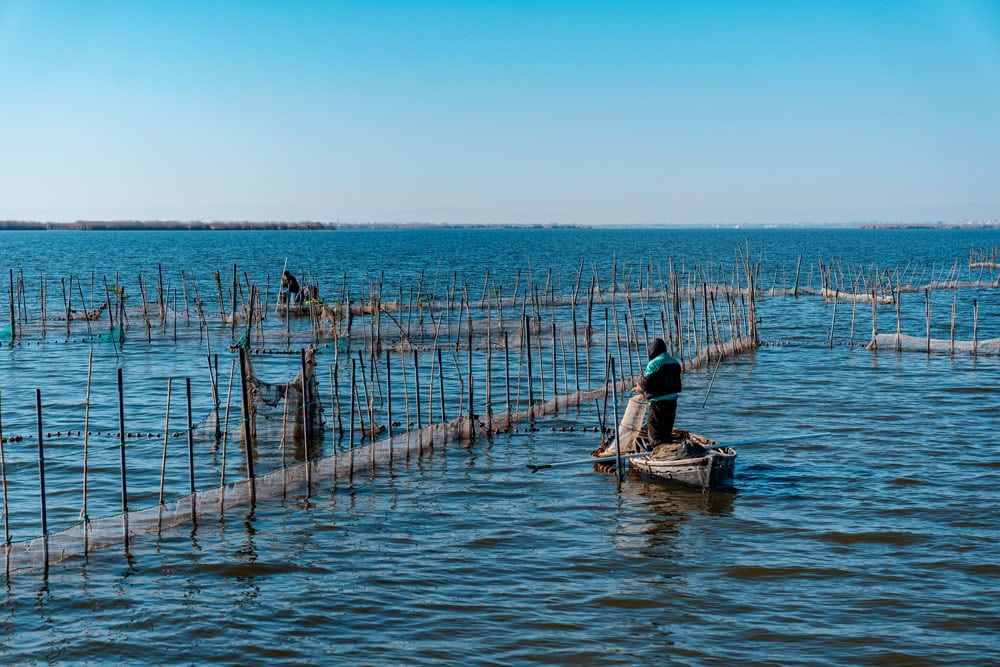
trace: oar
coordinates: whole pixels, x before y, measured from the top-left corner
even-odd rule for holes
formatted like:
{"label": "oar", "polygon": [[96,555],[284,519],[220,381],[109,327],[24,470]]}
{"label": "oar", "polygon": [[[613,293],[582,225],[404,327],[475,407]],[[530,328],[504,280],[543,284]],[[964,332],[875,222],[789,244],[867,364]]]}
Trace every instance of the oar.
{"label": "oar", "polygon": [[[557,467],[589,463],[598,463],[612,461],[617,461],[618,456],[614,455],[589,458],[572,461],[560,462],[545,464],[526,464],[533,474],[539,470]],[[650,452],[636,452],[638,453],[624,454],[619,457],[623,460],[626,460],[635,457],[648,455]]]}
{"label": "oar", "polygon": [[[712,449],[757,444],[761,444],[798,439],[822,437],[832,434],[828,432],[821,432],[797,435],[783,436],[765,439],[743,441],[713,445],[705,448]],[[526,464],[533,473],[543,469],[574,465],[599,463],[618,460],[614,454],[609,456],[598,457],[562,462],[543,464]],[[621,455],[622,460],[647,455],[651,452],[638,452],[629,454]]]}

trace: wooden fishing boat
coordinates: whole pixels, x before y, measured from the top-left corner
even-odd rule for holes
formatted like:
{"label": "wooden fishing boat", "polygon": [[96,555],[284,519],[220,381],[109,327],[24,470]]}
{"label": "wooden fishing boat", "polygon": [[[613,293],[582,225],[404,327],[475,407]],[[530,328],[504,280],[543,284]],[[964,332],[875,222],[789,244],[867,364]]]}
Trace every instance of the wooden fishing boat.
{"label": "wooden fishing boat", "polygon": [[[632,472],[648,480],[706,490],[720,489],[733,486],[736,454],[735,448],[724,446],[703,436],[681,429],[673,429],[673,444],[665,444],[652,448],[644,422],[645,415],[648,405],[643,397],[636,395],[631,398],[618,429],[618,451],[627,457],[627,462]],[[613,435],[590,455],[595,458],[605,458],[616,454],[615,439]]]}
{"label": "wooden fishing boat", "polygon": [[629,459],[630,470],[642,477],[654,481],[710,490],[732,487],[734,482],[735,461],[737,454],[733,447],[708,448],[716,443],[695,434],[689,434],[689,438],[703,441],[709,444],[701,445],[701,455],[676,458],[676,453],[680,445],[661,445],[645,456],[636,456]]}
{"label": "wooden fishing boat", "polygon": [[[628,443],[629,452],[623,452],[631,472],[647,480],[706,490],[714,490],[734,486],[735,461],[738,454],[733,447],[718,446],[718,443],[702,436],[678,428],[673,431],[674,444],[661,445],[645,453],[649,444],[644,427],[632,443]],[[595,458],[606,458],[615,454],[615,445],[612,439],[590,454]],[[613,468],[614,463],[604,463],[608,467]]]}

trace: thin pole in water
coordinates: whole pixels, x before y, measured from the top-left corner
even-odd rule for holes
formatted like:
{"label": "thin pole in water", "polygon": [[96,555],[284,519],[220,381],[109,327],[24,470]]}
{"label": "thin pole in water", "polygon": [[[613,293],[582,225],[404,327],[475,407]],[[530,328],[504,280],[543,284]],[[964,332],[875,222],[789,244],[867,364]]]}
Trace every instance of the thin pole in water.
{"label": "thin pole in water", "polygon": [[616,464],[618,481],[621,482],[624,476],[621,455],[618,425],[619,421],[618,403],[617,379],[615,371],[615,356],[610,357],[610,366],[612,382],[613,405],[614,425],[615,423],[614,434],[615,442]]}
{"label": "thin pole in water", "polygon": [[2,424],[2,391],[0,391],[0,479],[3,485],[3,502],[2,506],[3,510],[4,526],[4,544],[9,545],[11,541],[10,536],[9,524],[6,468],[5,453],[3,445],[4,442]]}
{"label": "thin pole in water", "polygon": [[415,407],[417,427],[419,432],[422,428],[422,422],[420,398],[419,362],[417,350],[414,348],[413,352],[415,398]]}
{"label": "thin pole in water", "polygon": [[[390,352],[387,348],[385,351],[386,375],[386,381],[387,389],[386,398],[387,420],[387,434],[389,442],[389,467],[391,470],[393,463],[392,424],[392,378]],[[373,447],[374,445],[374,437],[373,439]]]}
{"label": "thin pole in water", "polygon": [[82,508],[81,516],[86,526],[89,521],[87,498],[88,456],[89,438],[89,420],[92,371],[93,347],[89,349],[88,368],[88,373],[85,403],[83,455]]}
{"label": "thin pole in water", "polygon": [[355,450],[355,444],[354,440],[355,436],[354,430],[355,424],[355,415],[356,403],[355,399],[356,391],[356,359],[351,358],[351,390],[350,411],[349,434],[349,449],[350,453],[349,462],[349,481],[353,485]]}
{"label": "thin pole in water", "polygon": [[253,462],[253,448],[250,434],[252,430],[250,422],[251,418],[248,391],[246,348],[240,347],[239,354],[241,377],[243,436],[245,451],[247,475],[250,485],[250,496],[251,504],[255,503],[255,482]]}
{"label": "thin pole in water", "polygon": [[196,491],[194,465],[193,421],[192,409],[191,381],[189,377],[186,380],[186,397],[187,419],[186,428],[187,432],[188,454],[189,482],[191,497],[191,508],[192,524],[196,525]]}
{"label": "thin pole in water", "polygon": [[165,473],[168,443],[170,435],[169,425],[172,384],[172,378],[168,378],[165,413],[164,439],[161,460],[161,470],[159,491],[158,504],[159,509],[158,514],[158,521],[157,528],[160,529],[162,522],[162,512],[164,501]]}
{"label": "thin pole in water", "polygon": [[38,455],[38,463],[40,490],[40,499],[41,521],[43,541],[43,552],[44,564],[47,569],[48,565],[48,539],[45,476],[43,434],[41,398],[41,390],[36,388],[36,413],[38,445],[37,449]]}
{"label": "thin pole in water", "polygon": [[311,468],[310,443],[311,434],[309,414],[310,402],[312,397],[309,394],[309,384],[307,381],[307,367],[306,352],[304,348],[300,350],[301,370],[302,413],[303,423],[304,455],[305,456],[306,472],[307,496],[311,487]]}
{"label": "thin pole in water", "polygon": [[437,355],[439,379],[439,392],[441,416],[441,422],[446,424],[447,420],[445,409],[445,396],[444,383],[443,368],[442,353],[440,348],[436,348]]}
{"label": "thin pole in water", "polygon": [[126,466],[124,400],[123,383],[123,372],[121,368],[118,368],[117,376],[118,380],[119,416],[119,441],[120,463],[121,493],[121,503],[123,515],[123,539],[127,551],[128,545],[128,515]]}

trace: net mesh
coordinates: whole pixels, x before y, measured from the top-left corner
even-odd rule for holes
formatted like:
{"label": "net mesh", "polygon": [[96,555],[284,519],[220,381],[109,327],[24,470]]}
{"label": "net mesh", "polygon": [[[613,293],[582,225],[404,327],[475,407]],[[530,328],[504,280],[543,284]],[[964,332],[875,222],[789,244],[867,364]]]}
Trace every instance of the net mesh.
{"label": "net mesh", "polygon": [[[411,430],[365,445],[306,462],[295,463],[255,477],[207,489],[151,507],[79,523],[67,529],[41,537],[7,544],[3,550],[6,571],[44,567],[74,558],[85,557],[94,550],[119,546],[128,554],[145,542],[156,539],[163,531],[185,525],[194,526],[233,511],[249,511],[259,499],[282,498],[289,494],[310,493],[314,485],[338,483],[338,479],[351,478],[359,472],[375,470],[396,460],[417,456],[452,442],[466,443],[510,430],[515,425],[607,397],[609,388],[602,387],[559,396],[524,410],[460,417],[420,429]],[[258,395],[253,402],[263,411],[284,403],[298,406],[295,411],[301,421],[303,397],[294,398],[290,385],[302,386],[301,370],[295,381],[282,384],[264,382],[251,373],[253,389]],[[628,403],[618,431],[624,453],[627,442],[633,447],[641,434],[647,403],[635,395]],[[307,353],[305,366],[306,392],[315,391],[314,359]],[[710,359],[740,352],[739,344],[732,341],[704,357]],[[634,384],[634,379],[620,379],[612,390],[621,392]],[[322,417],[322,408],[306,402],[308,414],[314,419]],[[688,370],[705,361],[692,360],[683,365]],[[749,350],[757,345],[749,339],[742,339]],[[283,414],[287,429],[292,411]]]}

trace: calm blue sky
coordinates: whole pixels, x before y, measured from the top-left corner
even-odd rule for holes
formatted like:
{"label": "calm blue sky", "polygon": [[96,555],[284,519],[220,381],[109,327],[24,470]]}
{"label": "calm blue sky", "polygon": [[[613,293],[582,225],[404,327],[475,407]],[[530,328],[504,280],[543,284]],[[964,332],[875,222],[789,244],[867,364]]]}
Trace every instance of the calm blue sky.
{"label": "calm blue sky", "polygon": [[953,0],[938,2],[442,2],[0,1],[0,219],[52,220],[103,219],[419,221],[484,223],[695,224],[950,220],[1000,218],[1000,3]]}

